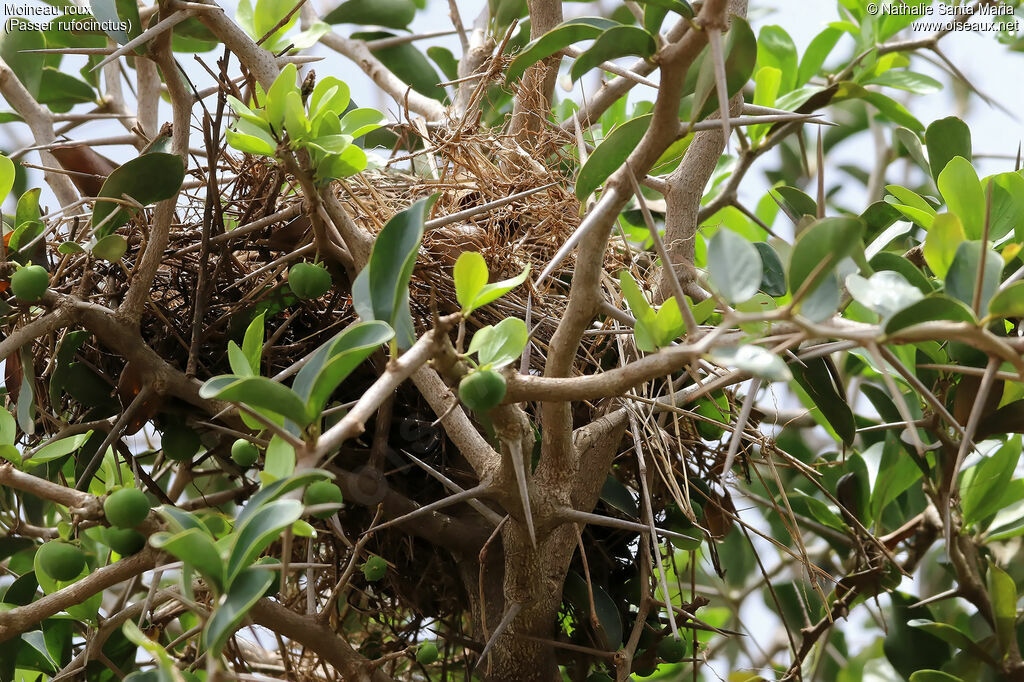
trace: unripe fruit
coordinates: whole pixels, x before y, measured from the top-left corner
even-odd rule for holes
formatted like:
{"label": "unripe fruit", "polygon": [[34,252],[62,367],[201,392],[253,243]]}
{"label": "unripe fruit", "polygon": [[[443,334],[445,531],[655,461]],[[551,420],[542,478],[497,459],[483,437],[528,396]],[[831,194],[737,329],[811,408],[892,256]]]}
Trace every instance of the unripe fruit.
{"label": "unripe fruit", "polygon": [[[264,593],[262,597],[267,598],[274,596],[279,592],[281,584],[281,571],[272,571],[274,580]],[[267,565],[269,564],[280,565],[281,561],[277,557],[261,557],[256,563],[256,565]]]}
{"label": "unripe fruit", "polygon": [[332,278],[326,269],[319,265],[304,263],[298,263],[289,268],[288,283],[293,293],[298,297],[306,300],[319,298],[328,292],[332,285]]}
{"label": "unripe fruit", "polygon": [[419,647],[416,654],[416,661],[423,665],[428,665],[434,663],[438,658],[438,648],[434,642],[424,642]]}
{"label": "unripe fruit", "polygon": [[11,291],[19,301],[30,303],[39,300],[49,286],[50,281],[48,272],[41,265],[31,265],[18,269],[11,277]]}
{"label": "unripe fruit", "polygon": [[471,373],[462,379],[459,386],[459,398],[466,406],[475,411],[487,411],[497,406],[505,396],[507,388],[504,377],[499,373],[493,370],[479,370]]}
{"label": "unripe fruit", "polygon": [[175,425],[167,428],[162,435],[162,446],[165,456],[169,459],[175,461],[188,461],[197,453],[201,446],[201,441],[197,432],[183,425]]}
{"label": "unripe fruit", "polygon": [[107,520],[114,526],[126,529],[134,528],[144,521],[150,510],[149,500],[143,492],[134,488],[125,488],[114,492],[105,499],[103,506]]}
{"label": "unripe fruit", "polygon": [[670,636],[662,640],[657,647],[657,653],[659,658],[668,663],[678,663],[685,657],[686,651],[686,646],[685,642]]}
{"label": "unripe fruit", "polygon": [[39,565],[45,574],[56,580],[67,581],[77,578],[85,568],[86,564],[83,552],[75,546],[61,542],[48,542],[39,548],[37,555]]}
{"label": "unripe fruit", "polygon": [[146,545],[146,537],[137,531],[129,528],[108,528],[106,531],[106,540],[109,547],[122,556],[130,556],[142,550]]}
{"label": "unripe fruit", "polygon": [[[338,486],[331,482],[322,480],[314,482],[307,487],[303,501],[306,506],[310,506],[322,504],[341,504],[343,500],[343,496],[341,491]],[[313,515],[319,518],[326,519],[333,515],[335,510],[318,512]]]}
{"label": "unripe fruit", "polygon": [[362,571],[367,581],[374,582],[381,580],[386,575],[387,569],[386,561],[380,556],[373,555],[369,557],[362,567]]}
{"label": "unripe fruit", "polygon": [[259,451],[256,446],[247,440],[243,439],[238,439],[232,444],[231,451],[231,459],[242,468],[250,468],[258,459],[259,455]]}

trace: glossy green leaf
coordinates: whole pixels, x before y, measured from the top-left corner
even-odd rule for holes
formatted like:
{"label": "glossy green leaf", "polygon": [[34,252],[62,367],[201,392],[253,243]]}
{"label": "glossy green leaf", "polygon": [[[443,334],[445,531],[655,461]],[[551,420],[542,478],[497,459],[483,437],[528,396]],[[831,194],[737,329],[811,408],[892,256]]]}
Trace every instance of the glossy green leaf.
{"label": "glossy green leaf", "polygon": [[941,91],[943,86],[940,82],[926,75],[914,72],[894,69],[874,76],[863,83],[868,84],[875,84],[905,90],[920,95],[932,94]]}
{"label": "glossy green leaf", "polygon": [[900,254],[882,251],[869,260],[870,267],[875,271],[892,271],[898,273],[908,282],[915,287],[923,294],[927,295],[933,292],[935,287],[930,279],[915,265]]}
{"label": "glossy green leaf", "polygon": [[983,457],[979,463],[961,473],[960,490],[962,517],[965,525],[971,525],[979,522],[1001,510],[1002,493],[1010,482],[1021,455],[1021,436],[1017,435],[1010,439],[994,452]]}
{"label": "glossy green leaf", "polygon": [[933,122],[928,126],[925,137],[932,177],[937,180],[941,172],[953,158],[958,156],[970,161],[972,157],[971,135],[968,126],[963,121],[956,117],[947,117]]}
{"label": "glossy green leaf", "polygon": [[300,489],[313,482],[321,480],[328,480],[333,477],[329,472],[317,469],[303,471],[287,478],[274,481],[264,485],[254,493],[240,513],[238,517],[236,525],[242,524],[268,503],[294,490]]}
{"label": "glossy green leaf", "polygon": [[243,338],[243,342],[241,348],[243,354],[253,374],[258,374],[260,369],[264,341],[265,313],[262,312],[254,318],[247,328]]}
{"label": "glossy green leaf", "polygon": [[633,518],[639,518],[639,508],[635,499],[629,489],[617,479],[610,475],[606,479],[601,489],[600,498],[603,502]]}
{"label": "glossy green leaf", "polygon": [[88,432],[51,441],[36,451],[28,458],[23,461],[23,465],[35,465],[61,458],[79,449],[92,436],[93,430],[86,431]]}
{"label": "glossy green leaf", "polygon": [[928,296],[895,314],[888,321],[885,326],[885,334],[894,334],[901,330],[914,325],[939,320],[973,323],[976,319],[969,307],[960,301],[943,294],[936,293]]}
{"label": "glossy green leaf", "polygon": [[967,240],[961,221],[955,214],[944,213],[936,216],[927,234],[923,247],[923,255],[928,266],[937,277],[944,279],[955,256],[959,245]]}
{"label": "glossy green leaf", "polygon": [[837,28],[829,27],[823,30],[812,39],[802,57],[799,65],[796,85],[801,86],[809,82],[811,78],[818,74],[843,32]]}
{"label": "glossy green leaf", "polygon": [[[111,173],[102,185],[99,196],[121,198],[123,194],[131,197],[143,206],[175,197],[183,182],[185,169],[183,159],[176,154],[160,153],[149,153],[138,157],[125,163]],[[97,236],[101,237],[109,234],[129,220],[129,212],[116,203],[110,202],[98,201],[93,212],[92,225],[97,226],[113,213],[114,215],[97,230]]]}
{"label": "glossy green leaf", "polygon": [[[960,244],[945,278],[945,287],[946,293],[972,307],[977,286],[979,266],[981,265],[982,243],[975,241],[968,241]],[[985,249],[984,271],[981,280],[981,292],[979,307],[980,312],[986,310],[999,285],[1003,264],[1002,259],[998,253],[990,249]]]}
{"label": "glossy green leaf", "polygon": [[289,93],[299,91],[297,83],[297,67],[293,64],[287,64],[281,71],[267,92],[266,96],[265,111],[266,119],[273,131],[280,138],[284,130],[284,122],[287,97]]}
{"label": "glossy green leaf", "polygon": [[14,184],[16,172],[14,164],[12,161],[2,154],[0,154],[0,203],[4,200],[10,192]]}
{"label": "glossy green leaf", "polygon": [[293,446],[276,434],[272,437],[265,452],[263,473],[277,479],[286,478],[294,472],[296,461],[296,454]]}
{"label": "glossy green leaf", "polygon": [[[738,92],[750,79],[753,74],[758,55],[757,41],[747,21],[733,15],[731,27],[725,37],[723,48],[726,76],[727,94],[731,97]],[[709,50],[705,48],[694,86],[693,104],[689,118],[693,122],[705,118],[718,109],[718,98],[712,95],[716,90],[713,62],[709,54]]]}
{"label": "glossy green leaf", "polygon": [[794,294],[802,289],[808,293],[812,292],[836,267],[842,259],[863,250],[861,240],[863,229],[863,222],[860,218],[842,217],[830,217],[816,221],[809,226],[798,239],[793,248],[790,259],[788,277],[790,289]]}
{"label": "glossy green leaf", "polygon": [[347,0],[326,15],[323,20],[329,24],[337,24],[342,23],[379,26],[398,29],[404,29],[411,23],[415,16],[416,6],[412,0]]}
{"label": "glossy green leaf", "polygon": [[776,355],[758,346],[752,345],[745,345],[736,347],[727,347],[715,350],[709,355],[710,359],[720,365],[745,371],[754,376],[770,381],[786,381],[792,378],[790,370],[782,359]]}
{"label": "glossy green leaf", "polygon": [[970,636],[952,624],[944,623],[923,619],[912,619],[906,625],[929,633],[947,642],[956,648],[963,650],[984,661],[994,663],[993,659],[979,644],[972,640]]}
{"label": "glossy green leaf", "polygon": [[[124,45],[133,37],[119,27],[122,21],[127,22],[137,36],[141,30],[141,22],[139,18],[138,5],[133,2],[134,12],[128,7],[128,3],[123,2],[119,3],[114,0],[88,0],[94,18],[98,21],[107,35],[120,45]],[[128,16],[119,16],[126,13]]]}
{"label": "glossy green leaf", "polygon": [[243,377],[235,375],[223,375],[207,380],[200,389],[200,397],[217,399],[240,403],[267,411],[286,417],[301,427],[305,427],[314,417],[309,413],[303,400],[291,389],[279,383],[260,376]]}
{"label": "glossy green leaf", "polygon": [[249,516],[239,522],[233,535],[233,540],[226,567],[226,584],[231,588],[236,576],[252,563],[269,545],[277,539],[281,532],[301,517],[304,508],[301,501],[293,499],[277,499],[263,505]]}
{"label": "glossy green leaf", "polygon": [[657,49],[654,37],[644,29],[633,26],[617,25],[601,33],[590,47],[577,57],[570,70],[570,75],[573,83],[592,69],[598,67],[601,63],[627,56],[652,57]]}
{"label": "glossy green leaf", "polygon": [[926,669],[916,671],[909,676],[909,682],[963,682],[960,677],[938,670],[933,670]]}
{"label": "glossy green leaf", "polygon": [[988,307],[989,314],[999,317],[1009,318],[1014,317],[1024,317],[1024,282],[1016,282],[1005,289],[996,293],[991,300]]}
{"label": "glossy green leaf", "polygon": [[762,265],[762,278],[758,288],[766,294],[773,297],[784,296],[787,291],[785,276],[785,270],[779,257],[775,250],[767,242],[753,242],[760,256]]}
{"label": "glossy green leaf", "polygon": [[1005,172],[981,179],[982,191],[987,194],[991,185],[991,203],[989,237],[990,241],[998,241],[1008,234],[1015,231],[1015,235],[1019,241],[1024,235],[1024,178],[1017,172]]}
{"label": "glossy green leaf", "polygon": [[108,234],[97,241],[92,247],[91,251],[92,255],[100,259],[116,263],[125,255],[128,245],[127,241],[122,235],[116,234]]}
{"label": "glossy green leaf", "polygon": [[349,375],[359,365],[375,350],[394,337],[394,332],[388,324],[380,321],[367,321],[354,323],[315,350],[296,377],[292,389],[299,399],[305,402],[310,415],[319,415],[334,391]]}
{"label": "glossy green leaf", "polygon": [[957,156],[952,159],[938,176],[937,182],[938,188],[950,211],[960,219],[968,239],[976,240],[982,237],[985,220],[986,206],[985,192],[972,164],[962,157]]}
{"label": "glossy green leaf", "polygon": [[46,43],[42,31],[36,30],[15,30],[9,31],[5,29],[0,40],[0,58],[7,64],[31,95],[37,96],[40,90],[44,66],[44,58],[42,54],[27,51],[45,49]]}
{"label": "glossy green leaf", "polygon": [[384,126],[387,122],[387,118],[380,112],[371,108],[355,108],[344,114],[341,120],[341,126],[342,134],[350,136],[354,139],[365,135]]}
{"label": "glossy green leaf", "polygon": [[148,541],[153,547],[164,551],[194,567],[216,590],[223,590],[225,583],[225,567],[224,562],[212,538],[202,529],[194,527],[172,533],[163,531],[153,534]]}
{"label": "glossy green leaf", "polygon": [[90,103],[97,101],[97,93],[89,84],[59,69],[47,66],[43,71],[37,99],[40,103],[45,104],[55,113],[67,113],[75,104]]}
{"label": "glossy green leaf", "polygon": [[565,48],[579,41],[596,39],[602,32],[621,25],[614,21],[599,17],[580,17],[563,22],[537,39],[530,42],[513,60],[506,72],[506,83],[512,83],[520,78],[529,66],[556,53]]}
{"label": "glossy green leaf", "polygon": [[[777,68],[767,66],[757,70],[755,77],[754,104],[758,106],[774,107],[779,93],[783,73]],[[770,129],[771,124],[760,124],[747,127],[747,133],[752,142],[759,142]]]}
{"label": "glossy green leaf", "polygon": [[519,318],[510,317],[504,319],[495,326],[488,325],[475,333],[468,350],[469,353],[477,352],[480,366],[489,366],[493,369],[499,369],[519,359],[527,344],[529,335],[525,322]]}
{"label": "glossy green leaf", "polygon": [[[436,71],[424,54],[411,43],[405,43],[386,47],[372,49],[373,54],[393,73],[404,83],[408,84],[414,91],[442,102],[448,97],[445,91],[439,84],[441,80]],[[394,37],[390,32],[379,31],[375,32],[353,34],[352,38],[369,41]]]}
{"label": "glossy green leaf", "polygon": [[795,223],[803,216],[815,217],[817,213],[816,201],[797,188],[784,186],[774,188],[769,191],[770,195],[776,199],[784,210]]}
{"label": "glossy green leaf", "polygon": [[411,321],[408,303],[409,284],[422,239],[426,215],[435,197],[420,200],[391,218],[377,237],[367,265],[359,274],[353,284],[353,303],[362,321],[379,320],[389,323],[395,330],[400,347],[406,348],[412,345]]}
{"label": "glossy green leaf", "polygon": [[247,613],[273,583],[277,575],[272,571],[248,568],[238,574],[226,593],[218,601],[203,632],[203,644],[210,654],[216,656],[220,654],[228,639],[241,624]]}
{"label": "glossy green leaf", "polygon": [[776,25],[766,25],[761,28],[757,40],[757,68],[771,67],[779,70],[781,77],[779,93],[783,94],[790,91],[796,86],[799,73],[797,51],[792,39],[783,27]]}
{"label": "glossy green leaf", "polygon": [[453,269],[453,277],[455,285],[457,302],[462,306],[464,315],[471,310],[473,301],[487,282],[489,274],[485,259],[477,252],[467,251],[460,254]]}
{"label": "glossy green leaf", "polygon": [[1016,636],[1015,628],[1016,614],[1017,591],[1013,578],[1002,569],[991,562],[988,567],[987,588],[995,622],[995,629],[1001,652],[1005,655],[1009,650],[1010,643]]}
{"label": "glossy green leaf", "polygon": [[748,300],[756,294],[761,284],[763,269],[760,253],[753,244],[733,231],[722,227],[712,237],[707,248],[707,260],[709,273],[712,284],[729,303],[739,303]]}
{"label": "glossy green leaf", "polygon": [[594,192],[617,170],[624,164],[629,155],[644,136],[651,123],[652,115],[646,114],[629,120],[611,131],[589,156],[581,168],[576,179],[575,194],[583,202]]}
{"label": "glossy green leaf", "polygon": [[793,377],[838,436],[847,444],[852,444],[856,435],[856,426],[853,412],[847,401],[846,392],[837,373],[833,373],[834,366],[829,359],[822,357],[804,360],[800,363],[793,363],[791,367]]}
{"label": "glossy green leaf", "polygon": [[618,276],[621,291],[636,321],[634,328],[634,336],[638,349],[647,352],[654,352],[658,347],[654,332],[656,314],[631,274],[624,270]]}
{"label": "glossy green leaf", "polygon": [[883,271],[872,274],[869,279],[856,274],[851,274],[846,279],[846,287],[854,300],[882,317],[883,321],[905,308],[922,299],[924,295],[918,288],[911,284],[899,272],[889,271]]}
{"label": "glossy green leaf", "polygon": [[905,127],[899,126],[894,132],[894,136],[903,146],[914,161],[926,174],[930,174],[930,168],[929,163],[924,151],[921,140],[917,134]]}
{"label": "glossy green leaf", "polygon": [[881,521],[883,510],[901,494],[922,477],[922,472],[912,458],[908,456],[895,433],[891,431],[886,434],[884,444],[875,444],[882,446],[882,453],[874,487],[871,492],[870,503],[871,518],[877,522]]}

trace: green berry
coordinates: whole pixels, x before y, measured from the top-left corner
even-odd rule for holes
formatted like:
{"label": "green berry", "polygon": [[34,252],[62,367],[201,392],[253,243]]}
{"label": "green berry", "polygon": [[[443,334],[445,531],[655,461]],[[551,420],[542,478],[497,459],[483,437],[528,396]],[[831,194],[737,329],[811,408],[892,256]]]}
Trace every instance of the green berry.
{"label": "green berry", "polygon": [[505,396],[507,388],[504,377],[499,373],[493,370],[479,370],[471,373],[462,379],[459,386],[459,397],[464,404],[475,411],[487,411],[497,406]]}
{"label": "green berry", "polygon": [[129,528],[108,528],[106,531],[106,542],[111,549],[123,556],[130,556],[142,550],[146,545],[146,537],[137,531]]}
{"label": "green berry", "polygon": [[259,451],[256,446],[246,439],[238,439],[232,444],[231,451],[231,459],[242,468],[249,468],[256,462],[259,456]]}
{"label": "green berry", "polygon": [[685,657],[686,651],[686,643],[680,639],[669,636],[664,639],[658,644],[657,651],[657,656],[664,661],[670,663],[678,663]]}
{"label": "green berry", "polygon": [[423,642],[418,648],[416,655],[416,661],[423,665],[429,665],[437,661],[439,654],[437,646],[434,642]]}
{"label": "green berry", "polygon": [[126,488],[116,491],[109,495],[103,503],[104,511],[107,519],[111,524],[120,528],[129,529],[134,528],[144,521],[150,510],[149,500],[143,492],[134,488]]}
{"label": "green berry", "polygon": [[381,580],[386,575],[387,569],[386,561],[380,556],[373,555],[369,557],[362,567],[362,571],[367,581],[374,582]]}
{"label": "green berry", "polygon": [[41,265],[30,265],[19,269],[11,276],[11,291],[19,301],[31,303],[39,300],[48,288],[50,283],[49,274]]}
{"label": "green berry", "polygon": [[39,566],[45,574],[56,580],[69,581],[78,577],[86,567],[85,554],[78,548],[69,544],[55,541],[48,542],[40,547],[36,555]]}
{"label": "green berry", "polygon": [[288,282],[293,293],[301,299],[307,300],[319,298],[328,292],[332,285],[332,280],[328,271],[320,265],[305,263],[298,263],[289,268]]}
{"label": "green berry", "polygon": [[165,456],[169,459],[175,461],[190,461],[201,447],[201,441],[198,433],[189,427],[182,425],[174,425],[166,428],[162,435],[162,446]]}
{"label": "green berry", "polygon": [[[343,496],[339,487],[329,481],[321,480],[313,483],[308,486],[305,493],[303,501],[306,506],[312,506],[322,504],[341,504],[343,500]],[[335,510],[323,511],[313,514],[318,518],[326,519],[334,514]]]}

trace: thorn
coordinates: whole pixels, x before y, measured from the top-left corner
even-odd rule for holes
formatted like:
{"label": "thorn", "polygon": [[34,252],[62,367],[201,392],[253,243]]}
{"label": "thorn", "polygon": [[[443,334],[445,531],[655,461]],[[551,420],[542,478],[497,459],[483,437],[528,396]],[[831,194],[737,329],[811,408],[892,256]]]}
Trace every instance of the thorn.
{"label": "thorn", "polygon": [[509,607],[498,626],[490,637],[474,667],[474,670],[486,659],[494,643],[504,632],[522,609],[522,604],[514,601]]}
{"label": "thorn", "polygon": [[521,443],[517,440],[511,440],[507,442],[515,471],[518,491],[531,544],[535,549],[537,545],[530,501],[528,490],[526,474]]}

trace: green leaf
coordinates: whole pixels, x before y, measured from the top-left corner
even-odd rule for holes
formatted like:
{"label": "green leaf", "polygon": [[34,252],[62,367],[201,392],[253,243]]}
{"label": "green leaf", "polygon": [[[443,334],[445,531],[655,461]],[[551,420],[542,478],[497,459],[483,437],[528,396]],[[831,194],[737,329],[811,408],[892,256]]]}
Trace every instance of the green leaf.
{"label": "green leaf", "polygon": [[931,94],[941,91],[943,87],[940,82],[926,75],[914,72],[902,70],[889,70],[864,81],[865,84],[873,84],[886,86],[909,91],[921,95]]}
{"label": "green leaf", "polygon": [[265,41],[267,45],[275,45],[279,39],[293,27],[300,17],[298,12],[293,13],[284,24],[277,26],[295,6],[295,0],[256,0],[255,9],[253,16],[253,38],[259,40],[270,34]]}
{"label": "green leaf", "polygon": [[816,202],[802,191],[794,187],[780,186],[770,190],[769,194],[776,199],[784,210],[795,223],[804,215],[814,217],[818,214]]}
{"label": "green leaf", "polygon": [[17,426],[14,418],[7,409],[0,409],[0,444],[12,445],[15,441],[17,433]]}
{"label": "green leaf", "polygon": [[776,355],[758,346],[752,345],[743,345],[736,347],[726,347],[716,350],[709,354],[709,358],[717,364],[734,368],[747,372],[752,375],[770,381],[787,381],[793,377],[790,370],[782,359]]}
{"label": "green leaf", "polygon": [[909,682],[963,682],[959,677],[937,670],[924,669],[916,671],[910,675]]}
{"label": "green leaf", "polygon": [[477,352],[480,365],[496,369],[503,367],[519,359],[527,344],[529,335],[525,322],[517,318],[504,318],[497,326],[488,325],[475,333],[467,353]]}
{"label": "green leaf", "polygon": [[1017,435],[1010,439],[993,453],[982,458],[979,463],[964,471],[961,476],[960,488],[961,506],[964,525],[970,525],[980,522],[1001,509],[1002,493],[1012,479],[1013,474],[1021,455],[1021,436]]}
{"label": "green leaf", "polygon": [[783,27],[776,25],[766,25],[760,30],[757,40],[757,68],[772,67],[779,70],[782,78],[779,90],[780,95],[789,92],[796,86],[799,73],[797,51],[792,39]]}
{"label": "green leaf", "polygon": [[531,269],[531,265],[529,263],[526,268],[517,276],[497,282],[485,285],[481,290],[473,302],[473,309],[477,309],[494,301],[526,281]]}
{"label": "green leaf", "polygon": [[337,24],[342,23],[379,26],[398,29],[404,29],[411,23],[415,16],[416,6],[412,0],[349,0],[342,3],[323,18],[327,24]]}
{"label": "green leaf", "polygon": [[905,308],[922,299],[924,295],[917,287],[909,283],[900,273],[893,271],[875,272],[869,279],[856,274],[851,274],[846,279],[847,290],[856,301],[870,310],[880,315],[883,321]]}
{"label": "green leaf", "polygon": [[984,227],[986,208],[985,192],[971,163],[958,155],[950,161],[939,175],[937,181],[938,188],[950,211],[960,219],[968,239],[975,240],[981,239]]}
{"label": "green leaf", "polygon": [[997,638],[1000,646],[1000,650],[1004,655],[1008,652],[1011,641],[1015,638],[1015,630],[1017,591],[1013,578],[1003,570],[991,562],[988,567],[987,588],[992,607]]}
{"label": "green leaf", "polygon": [[922,294],[927,295],[933,292],[935,288],[929,278],[916,266],[900,254],[882,251],[869,260],[870,267],[875,271],[893,271],[900,274],[904,279],[919,290]]}
{"label": "green leaf", "polygon": [[376,320],[387,322],[399,332],[398,340],[400,347],[410,347],[413,341],[411,333],[402,334],[400,324],[406,324],[411,329],[408,295],[409,284],[422,238],[426,214],[436,197],[418,201],[389,220],[376,240],[367,265],[359,274],[353,284],[353,303],[361,319],[365,321]]}
{"label": "green leaf", "polygon": [[[929,633],[966,652],[984,661],[994,664],[992,657],[967,634],[954,625],[923,619],[911,619],[907,625]],[[915,679],[912,674],[911,680]]]}
{"label": "green leaf", "polygon": [[575,190],[577,198],[584,201],[604,183],[614,172],[620,168],[643,137],[650,125],[652,114],[647,114],[629,120],[610,132],[588,157],[578,173]]}
{"label": "green leaf", "polygon": [[[124,45],[141,32],[141,21],[139,17],[138,7],[137,3],[119,2],[112,0],[90,0],[89,4],[94,18],[99,22],[102,29],[108,36],[120,45]],[[127,23],[129,27],[135,35],[130,35],[119,27],[122,21]]]}
{"label": "green leaf", "polygon": [[272,584],[276,578],[275,572],[253,568],[248,568],[238,574],[225,595],[220,598],[203,632],[203,645],[212,656],[219,656],[228,639],[241,624],[246,615]]}
{"label": "green leaf", "polygon": [[506,83],[512,83],[520,78],[529,66],[556,53],[574,43],[585,40],[594,40],[604,31],[621,25],[614,21],[599,17],[581,17],[563,22],[537,39],[532,41],[513,59],[506,72]]}
{"label": "green leaf", "polygon": [[[725,37],[723,48],[726,76],[727,94],[731,97],[738,92],[750,79],[753,74],[758,55],[757,41],[747,21],[737,16],[733,16],[731,27]],[[694,87],[694,94],[690,120],[694,121],[707,117],[718,109],[718,98],[712,96],[715,91],[715,82],[713,62],[709,54],[709,49],[705,47]]]}
{"label": "green leaf", "polygon": [[100,259],[115,263],[119,261],[126,253],[128,244],[126,239],[122,236],[118,234],[108,234],[97,241],[92,247],[91,251],[92,255]]}
{"label": "green leaf", "polygon": [[61,70],[48,66],[44,68],[37,99],[40,103],[45,104],[56,113],[64,113],[70,110],[75,104],[96,102],[97,94],[89,84]]}
{"label": "green leaf", "polygon": [[990,216],[989,240],[998,241],[1015,229],[1018,240],[1024,233],[1024,178],[1018,172],[1006,172],[987,177],[981,180],[983,192],[987,193],[991,185],[992,198]]}
{"label": "green leaf", "polygon": [[[22,465],[37,465],[61,458],[81,448],[94,432],[90,430],[84,433],[51,441],[39,449],[30,457],[23,461]],[[10,415],[4,410],[4,414]]]}
{"label": "green leaf", "polygon": [[341,123],[342,134],[351,136],[353,139],[361,137],[372,131],[379,129],[387,123],[386,117],[380,112],[371,108],[357,108],[352,110],[342,116]]}
{"label": "green leaf", "polygon": [[766,242],[756,242],[752,245],[757,249],[760,256],[762,265],[762,278],[759,286],[759,290],[772,297],[784,296],[787,291],[784,268],[778,255],[772,247]]}
{"label": "green leaf", "polygon": [[453,269],[453,277],[455,285],[457,302],[462,306],[463,315],[471,313],[473,301],[488,281],[489,274],[486,262],[482,255],[476,252],[467,251],[460,254]]}
{"label": "green leaf", "polygon": [[[160,153],[150,153],[138,157],[125,163],[111,173],[104,182],[98,197],[112,197],[120,199],[124,195],[131,197],[141,205],[146,205],[175,197],[183,182],[185,169],[183,159],[176,154]],[[92,223],[94,227],[98,225],[111,214],[116,214],[97,231],[97,237],[105,236],[127,222],[130,214],[117,203],[98,201],[93,212]]]}
{"label": "green leaf", "polygon": [[450,50],[444,47],[438,46],[432,46],[427,48],[426,53],[429,58],[440,68],[445,78],[450,81],[458,79],[458,61]]}
{"label": "green leaf", "polygon": [[853,412],[847,401],[846,392],[839,379],[830,370],[830,360],[823,357],[806,359],[802,363],[793,363],[792,368],[793,377],[838,436],[847,444],[852,444],[856,436],[856,425]]}
{"label": "green leaf", "polygon": [[8,31],[5,26],[5,30],[0,41],[0,57],[11,69],[28,92],[36,98],[39,94],[44,68],[44,54],[29,52],[29,50],[37,50],[46,48],[46,43],[42,31],[36,30],[16,30]]}
{"label": "green leaf", "polygon": [[809,44],[800,62],[798,72],[796,85],[801,86],[809,82],[811,78],[818,74],[843,32],[836,28],[828,27],[816,35]]}
{"label": "green leaf", "polygon": [[996,293],[991,300],[988,307],[989,314],[994,316],[1006,318],[1017,317],[1024,317],[1024,282],[1017,282],[1004,289]]}
{"label": "green leaf", "polygon": [[265,312],[260,312],[252,321],[247,328],[245,332],[241,349],[244,356],[253,374],[258,374],[260,369],[264,339],[265,317]]}
{"label": "green leaf", "polygon": [[652,57],[657,48],[654,37],[644,29],[633,26],[617,25],[601,33],[591,46],[577,57],[570,70],[570,75],[573,83],[589,71],[604,62],[627,56],[639,56],[646,59]]}
{"label": "green leaf", "polygon": [[260,509],[268,503],[292,491],[304,487],[313,482],[321,480],[328,480],[333,477],[331,473],[318,469],[304,471],[284,479],[280,479],[266,484],[254,493],[240,513],[236,522],[236,526],[241,524],[252,516]]}
{"label": "green leaf", "polygon": [[723,227],[716,231],[707,247],[707,261],[709,273],[712,283],[725,299],[731,303],[740,303],[750,299],[756,294],[762,281],[763,267],[759,251],[753,244],[731,230]]}
{"label": "green leaf", "polygon": [[925,138],[932,177],[937,180],[941,172],[953,158],[958,156],[970,161],[972,157],[972,149],[970,129],[963,121],[956,117],[947,117],[933,122],[929,125],[925,134]]}
{"label": "green leaf", "polygon": [[900,126],[894,131],[894,135],[907,151],[910,156],[926,174],[930,174],[930,168],[929,163],[922,146],[921,140],[917,134],[907,128]]}
{"label": "green leaf", "polygon": [[295,451],[293,446],[276,434],[271,437],[265,455],[263,473],[278,479],[286,478],[294,472],[296,461]]}
{"label": "green leaf", "polygon": [[[767,66],[759,69],[755,76],[754,104],[758,106],[774,107],[779,93],[783,73],[777,68]],[[748,127],[748,135],[753,142],[759,142],[772,126],[769,124],[760,124]]]}
{"label": "green leaf", "polygon": [[207,380],[200,389],[200,396],[204,398],[212,398],[240,403],[286,417],[301,427],[308,425],[313,417],[307,410],[305,403],[292,389],[262,376],[253,376],[245,377],[234,375],[223,375]]}
{"label": "green leaf", "polygon": [[226,567],[226,582],[230,591],[236,577],[247,567],[273,542],[277,539],[281,532],[301,517],[304,507],[300,500],[288,499],[277,499],[263,505],[244,520],[240,520],[233,534],[233,540]]}
{"label": "green leaf", "polygon": [[317,116],[331,112],[339,117],[344,113],[350,102],[350,88],[346,83],[332,76],[327,76],[317,83],[309,99],[310,112]]}
{"label": "green leaf", "polygon": [[157,532],[150,537],[149,542],[154,548],[163,550],[195,568],[216,590],[223,591],[225,583],[225,567],[224,562],[212,538],[204,529],[192,527],[176,532]]}
{"label": "green leaf", "polygon": [[375,350],[394,337],[394,332],[387,323],[379,321],[366,321],[352,324],[314,351],[297,375],[291,390],[305,403],[310,415],[319,415],[334,391],[356,367],[360,364]]}
{"label": "green leaf", "polygon": [[4,155],[0,153],[0,203],[4,200],[10,192],[14,185],[16,173],[14,163]]}
{"label": "green leaf", "polygon": [[657,348],[657,343],[654,334],[655,321],[656,317],[653,309],[648,302],[635,280],[629,272],[624,270],[619,273],[620,289],[636,321],[634,328],[634,336],[638,349],[645,352],[654,352]]}
{"label": "green leaf", "polygon": [[886,436],[884,443],[874,446],[882,445],[882,453],[878,471],[870,499],[870,517],[879,523],[886,507],[918,480],[922,477],[922,472],[912,458],[908,456],[895,433],[890,431]]}
{"label": "green leaf", "polygon": [[639,518],[639,508],[635,499],[629,489],[617,479],[610,475],[608,475],[602,487],[600,498],[603,502],[633,518]]}
{"label": "green leaf", "polygon": [[923,248],[923,253],[925,260],[929,267],[938,278],[944,279],[955,256],[958,246],[967,240],[962,224],[957,216],[949,213],[944,213],[936,216],[931,226],[928,230]]}
{"label": "green leaf", "polygon": [[265,105],[266,119],[273,131],[280,137],[284,130],[285,113],[287,96],[292,92],[299,92],[297,82],[297,67],[293,64],[287,64],[281,71],[267,92]]}
{"label": "green leaf", "polygon": [[914,325],[932,321],[942,320],[971,323],[975,322],[975,318],[970,308],[959,301],[943,294],[937,293],[930,295],[906,308],[892,316],[885,325],[885,334],[892,335],[901,330]]}
{"label": "green leaf", "polygon": [[[959,246],[945,278],[945,289],[948,294],[972,307],[977,283],[982,251],[982,243],[975,241],[965,241]],[[998,253],[990,249],[986,249],[984,273],[981,279],[980,311],[986,310],[999,285],[1003,264],[1002,259]]]}
{"label": "green leaf", "polygon": [[790,289],[794,294],[802,289],[807,293],[813,292],[836,267],[843,258],[860,252],[864,249],[861,240],[863,229],[863,222],[860,218],[844,217],[829,217],[813,222],[801,235],[794,246],[790,258],[788,278]]}

